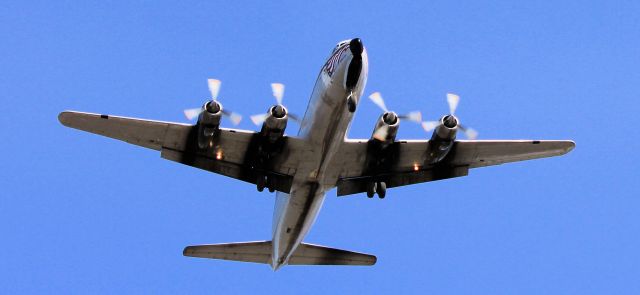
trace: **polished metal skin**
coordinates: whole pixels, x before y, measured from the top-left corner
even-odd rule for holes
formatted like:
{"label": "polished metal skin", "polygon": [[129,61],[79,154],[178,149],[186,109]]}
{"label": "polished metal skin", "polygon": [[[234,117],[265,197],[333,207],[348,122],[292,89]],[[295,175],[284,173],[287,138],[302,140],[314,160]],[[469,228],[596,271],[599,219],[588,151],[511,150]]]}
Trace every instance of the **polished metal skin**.
{"label": "polished metal skin", "polygon": [[347,100],[350,95],[357,103],[363,93],[367,78],[368,70],[368,61],[366,49],[362,48],[362,65],[358,81],[354,88],[350,89],[346,85],[347,73],[354,55],[350,50],[344,50],[339,46],[350,47],[348,41],[339,42],[334,53],[342,49],[344,51],[334,65],[333,74],[329,75],[325,67],[335,56],[331,55],[319,74],[304,117],[302,121],[298,137],[306,141],[310,149],[299,166],[293,181],[290,194],[277,192],[273,226],[273,255],[272,268],[277,269],[286,263],[288,259],[305,237],[316,219],[324,200],[326,191],[334,187],[337,180],[334,175],[327,175],[328,166],[343,143],[354,113],[348,110]]}

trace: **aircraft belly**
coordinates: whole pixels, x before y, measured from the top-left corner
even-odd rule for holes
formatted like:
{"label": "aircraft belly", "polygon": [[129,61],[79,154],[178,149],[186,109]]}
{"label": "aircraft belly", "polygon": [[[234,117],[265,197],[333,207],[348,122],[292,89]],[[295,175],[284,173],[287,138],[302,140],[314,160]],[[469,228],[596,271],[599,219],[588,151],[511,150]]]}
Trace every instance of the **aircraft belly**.
{"label": "aircraft belly", "polygon": [[335,184],[336,179],[325,179],[329,163],[344,141],[345,135],[351,121],[353,114],[347,111],[347,106],[346,102],[348,94],[343,88],[338,85],[329,84],[327,88],[323,89],[317,96],[312,99],[311,107],[307,112],[310,116],[305,118],[307,130],[299,135],[307,141],[310,147],[309,152],[304,161],[300,165],[295,179],[318,182],[325,186]]}
{"label": "aircraft belly", "polygon": [[[336,173],[327,173],[330,168],[331,160],[338,150],[343,142],[351,121],[353,114],[347,110],[347,97],[352,93],[344,88],[344,78],[349,59],[340,66],[339,70],[334,73],[333,79],[326,79],[326,73],[321,72],[317,80],[304,118],[302,122],[298,136],[306,140],[309,146],[309,150],[299,165],[289,194],[278,192],[275,206],[273,232],[273,252],[272,257],[274,265],[283,265],[300,244],[309,231],[316,219],[325,198],[325,192],[336,185]],[[353,94],[357,102],[363,91],[363,85],[359,85]]]}
{"label": "aircraft belly", "polygon": [[308,132],[302,135],[309,143],[311,149],[300,164],[295,175],[290,194],[278,193],[276,203],[274,218],[273,247],[273,256],[279,264],[284,263],[308,233],[316,219],[325,198],[324,192],[333,185],[329,179],[329,186],[324,176],[327,166],[343,139],[352,115],[346,111],[346,103],[338,103],[346,101],[346,95],[342,90],[342,94],[337,97],[331,95],[330,88],[313,93],[319,95],[312,98],[314,108],[307,111],[314,117],[305,118],[310,127]]}
{"label": "aircraft belly", "polygon": [[319,189],[318,185],[314,183],[307,183],[299,185],[294,184],[290,194],[280,193],[277,194],[276,211],[280,211],[276,220],[273,235],[273,257],[278,260],[279,264],[283,263],[296,249],[308,233],[316,218],[324,201],[324,191]]}

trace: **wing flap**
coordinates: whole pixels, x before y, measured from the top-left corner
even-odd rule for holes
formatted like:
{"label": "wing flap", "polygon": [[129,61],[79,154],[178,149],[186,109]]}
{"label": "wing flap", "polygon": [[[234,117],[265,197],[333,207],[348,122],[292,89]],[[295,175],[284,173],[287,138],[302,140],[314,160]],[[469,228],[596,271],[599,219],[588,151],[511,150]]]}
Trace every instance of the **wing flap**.
{"label": "wing flap", "polygon": [[290,192],[291,186],[293,181],[293,177],[288,175],[278,173],[268,170],[262,170],[250,169],[246,166],[226,161],[216,160],[213,155],[209,156],[195,153],[187,153],[180,151],[167,148],[162,148],[161,153],[162,158],[197,168],[212,172],[229,177],[250,183],[255,185],[259,173],[269,176],[270,182],[275,190],[287,193]]}
{"label": "wing flap", "polygon": [[397,173],[380,174],[375,176],[369,176],[343,179],[339,179],[337,183],[337,196],[342,196],[365,192],[372,181],[377,180],[385,181],[387,188],[391,188],[396,187],[427,182],[465,176],[467,176],[469,167],[465,166],[452,167],[448,166],[444,166],[442,167],[436,167],[426,170],[413,171]]}

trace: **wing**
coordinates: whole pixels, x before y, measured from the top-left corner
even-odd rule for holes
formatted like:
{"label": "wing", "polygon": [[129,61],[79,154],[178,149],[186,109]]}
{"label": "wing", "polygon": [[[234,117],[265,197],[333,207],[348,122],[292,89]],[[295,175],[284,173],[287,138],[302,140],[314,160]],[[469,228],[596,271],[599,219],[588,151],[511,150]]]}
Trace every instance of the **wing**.
{"label": "wing", "polygon": [[429,140],[398,141],[389,146],[387,156],[382,162],[378,161],[371,156],[371,142],[366,140],[349,140],[344,144],[334,165],[339,173],[337,185],[339,196],[365,192],[368,184],[373,181],[385,181],[388,188],[468,175],[468,169],[519,161],[562,155],[572,150],[575,146],[574,141],[558,140],[464,140],[456,141],[451,151],[443,161],[435,165],[429,165],[427,152],[429,144]]}
{"label": "wing", "polygon": [[59,121],[65,126],[117,139],[136,145],[160,151],[163,158],[247,182],[255,184],[258,175],[268,175],[273,181],[274,189],[289,193],[296,165],[295,159],[299,157],[291,156],[293,152],[302,150],[304,145],[303,141],[285,136],[281,152],[271,160],[268,166],[261,168],[256,168],[251,161],[255,153],[254,149],[258,140],[258,133],[251,131],[221,128],[214,147],[205,151],[197,148],[197,127],[193,125],[113,116],[78,112],[66,111],[59,114]]}

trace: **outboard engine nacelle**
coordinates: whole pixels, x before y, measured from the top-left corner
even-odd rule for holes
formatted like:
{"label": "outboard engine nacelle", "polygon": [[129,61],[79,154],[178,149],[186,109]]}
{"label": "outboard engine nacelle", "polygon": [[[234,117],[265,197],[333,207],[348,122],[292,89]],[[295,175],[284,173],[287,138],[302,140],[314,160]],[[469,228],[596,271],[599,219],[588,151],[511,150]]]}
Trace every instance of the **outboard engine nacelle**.
{"label": "outboard engine nacelle", "polygon": [[199,115],[197,124],[198,126],[198,145],[200,149],[209,148],[213,146],[213,141],[217,132],[218,131],[222,115],[222,106],[219,102],[211,100],[204,104],[202,108],[203,110]]}
{"label": "outboard engine nacelle", "polygon": [[393,112],[386,112],[380,116],[376,123],[375,127],[372,134],[372,139],[376,140],[385,146],[394,142],[399,128],[399,118],[397,114]]}
{"label": "outboard engine nacelle", "polygon": [[458,121],[456,117],[452,115],[447,115],[440,119],[440,124],[435,129],[429,143],[429,150],[428,152],[431,165],[437,163],[444,159],[450,151],[455,141],[458,128]]}
{"label": "outboard engine nacelle", "polygon": [[261,135],[267,139],[269,143],[274,143],[280,139],[284,134],[287,124],[288,119],[287,110],[284,106],[280,105],[276,105],[270,108],[269,113],[264,122],[261,131]]}

